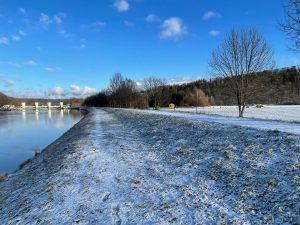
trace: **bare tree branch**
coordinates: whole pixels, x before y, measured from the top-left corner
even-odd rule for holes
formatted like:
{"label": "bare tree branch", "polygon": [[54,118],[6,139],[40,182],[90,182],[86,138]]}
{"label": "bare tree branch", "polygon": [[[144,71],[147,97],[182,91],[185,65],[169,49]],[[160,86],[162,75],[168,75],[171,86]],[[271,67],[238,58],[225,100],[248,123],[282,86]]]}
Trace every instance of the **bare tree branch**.
{"label": "bare tree branch", "polygon": [[288,38],[294,42],[293,46],[291,46],[291,49],[295,51],[300,51],[300,0],[289,0],[289,3],[284,7],[285,9],[285,17],[284,21],[280,23],[282,30],[286,33]]}
{"label": "bare tree branch", "polygon": [[254,29],[243,29],[239,31],[233,30],[229,32],[220,46],[215,50],[213,52],[209,63],[216,76],[220,76],[229,80],[231,89],[236,96],[239,109],[239,116],[243,117],[244,111],[249,94],[249,76],[264,70],[269,69],[273,66],[273,52],[266,41],[260,33]]}
{"label": "bare tree branch", "polygon": [[165,87],[165,82],[161,79],[154,77],[147,77],[149,78],[145,78],[143,82],[143,86],[148,95],[148,100],[153,102],[154,107],[157,111],[160,107],[162,94],[162,89],[164,85]]}

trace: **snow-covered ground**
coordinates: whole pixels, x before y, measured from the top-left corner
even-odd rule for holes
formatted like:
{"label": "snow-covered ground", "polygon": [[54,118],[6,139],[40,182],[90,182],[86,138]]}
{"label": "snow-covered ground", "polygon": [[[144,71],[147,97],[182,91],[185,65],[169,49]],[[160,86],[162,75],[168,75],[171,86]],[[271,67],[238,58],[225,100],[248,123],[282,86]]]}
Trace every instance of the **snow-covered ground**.
{"label": "snow-covered ground", "polygon": [[24,168],[9,176],[4,182],[0,183],[0,224],[174,224],[300,224],[300,136],[286,133],[253,129],[225,124],[196,120],[190,117],[178,117],[165,114],[153,114],[148,111],[105,109],[99,109],[90,113],[70,131],[29,162]]}
{"label": "snow-covered ground", "polygon": [[224,116],[214,115],[201,114],[197,114],[189,113],[185,111],[181,112],[172,110],[168,110],[163,110],[158,111],[154,110],[135,110],[143,113],[161,115],[166,115],[164,116],[172,117],[183,118],[200,122],[214,123],[231,125],[232,126],[237,126],[248,127],[263,130],[267,130],[278,131],[296,134],[296,135],[300,135],[300,122],[292,122],[276,120],[257,119],[251,118],[244,118]]}
{"label": "snow-covered ground", "polygon": [[[265,105],[261,108],[257,108],[256,106],[251,106],[245,109],[244,117],[249,118],[253,118],[271,120],[280,120],[285,121],[300,122],[300,105],[295,105],[297,106],[292,105],[286,106],[288,105]],[[201,114],[218,115],[232,117],[238,117],[238,110],[237,106],[213,106],[211,107],[198,107],[197,112]],[[196,107],[191,107],[187,108],[176,108],[176,112],[183,112],[196,113]],[[172,109],[162,108],[162,111],[173,111]]]}

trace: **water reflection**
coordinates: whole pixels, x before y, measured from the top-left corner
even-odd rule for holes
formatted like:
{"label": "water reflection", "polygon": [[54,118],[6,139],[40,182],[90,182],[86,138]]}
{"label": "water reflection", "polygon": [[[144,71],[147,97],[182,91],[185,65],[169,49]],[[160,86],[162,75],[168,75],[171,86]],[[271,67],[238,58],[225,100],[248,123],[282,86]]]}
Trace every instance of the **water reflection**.
{"label": "water reflection", "polygon": [[48,118],[51,119],[51,112],[53,111],[49,110],[48,111]]}
{"label": "water reflection", "polygon": [[26,111],[0,112],[0,172],[11,172],[17,169],[19,164],[32,156],[32,150],[41,150],[43,149],[79,121],[82,116],[81,112],[75,111],[53,110],[30,110]]}
{"label": "water reflection", "polygon": [[39,112],[40,111],[36,110],[35,115],[36,120],[39,120]]}
{"label": "water reflection", "polygon": [[26,118],[26,111],[24,109],[22,112],[22,118],[25,122]]}

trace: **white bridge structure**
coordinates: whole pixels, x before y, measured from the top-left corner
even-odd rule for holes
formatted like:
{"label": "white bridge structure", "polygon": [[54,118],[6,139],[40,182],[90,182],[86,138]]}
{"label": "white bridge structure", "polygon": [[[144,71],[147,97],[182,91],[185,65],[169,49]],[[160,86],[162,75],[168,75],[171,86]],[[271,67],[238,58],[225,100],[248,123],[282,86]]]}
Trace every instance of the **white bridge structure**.
{"label": "white bridge structure", "polygon": [[59,103],[59,105],[52,105],[52,103],[50,102],[47,103],[47,105],[39,105],[39,102],[35,102],[34,106],[30,106],[25,104],[27,103],[23,102],[21,104],[21,109],[24,110],[30,110],[49,109],[47,110],[56,109],[65,109],[71,107],[68,105],[64,105],[64,103],[62,102]]}

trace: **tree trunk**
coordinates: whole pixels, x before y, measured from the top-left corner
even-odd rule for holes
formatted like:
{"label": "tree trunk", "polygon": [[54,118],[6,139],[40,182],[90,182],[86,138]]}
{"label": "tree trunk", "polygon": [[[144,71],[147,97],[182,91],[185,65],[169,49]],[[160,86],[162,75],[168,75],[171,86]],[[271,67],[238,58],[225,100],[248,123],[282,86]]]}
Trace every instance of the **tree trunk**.
{"label": "tree trunk", "polygon": [[239,117],[241,117],[241,119],[244,115],[244,112],[245,106],[241,106],[240,108],[239,106]]}
{"label": "tree trunk", "polygon": [[241,95],[239,92],[237,93],[236,94],[238,105],[239,117],[243,117],[243,114],[244,110],[242,106]]}

